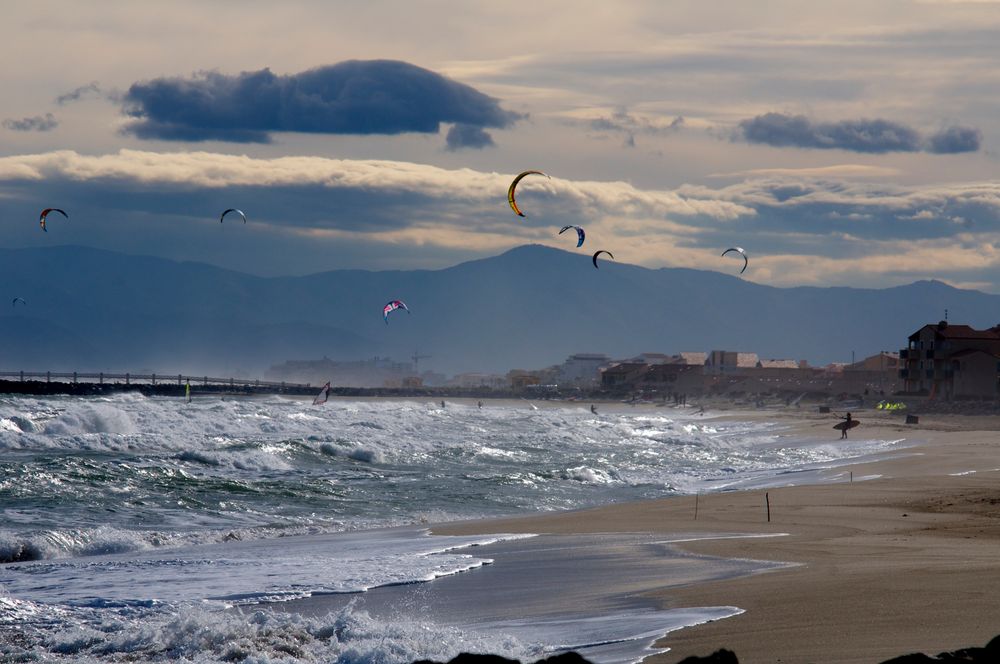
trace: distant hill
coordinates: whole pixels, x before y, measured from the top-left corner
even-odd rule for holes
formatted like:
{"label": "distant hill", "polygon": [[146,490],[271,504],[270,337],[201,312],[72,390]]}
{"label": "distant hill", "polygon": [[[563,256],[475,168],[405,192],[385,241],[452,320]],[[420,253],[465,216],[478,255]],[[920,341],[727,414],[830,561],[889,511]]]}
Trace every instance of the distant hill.
{"label": "distant hill", "polygon": [[[716,349],[757,352],[763,358],[806,359],[817,365],[902,348],[908,335],[926,323],[938,321],[948,308],[951,320],[983,328],[1000,322],[1000,296],[958,289],[930,280],[888,289],[821,288],[774,288],[722,273],[684,269],[649,269],[607,260],[595,271],[588,255],[532,245],[440,270],[396,271],[332,271],[304,277],[262,278],[209,266],[72,246],[0,251],[0,357],[0,368],[11,370],[141,370],[256,374],[287,359],[360,359],[379,355],[404,360],[416,350],[432,356],[420,366],[447,373],[541,367],[560,362],[574,352],[601,352],[620,358],[646,352],[706,351]],[[380,310],[389,299],[404,299],[412,313],[397,311],[385,325]],[[27,305],[8,306],[13,297],[25,298]]]}

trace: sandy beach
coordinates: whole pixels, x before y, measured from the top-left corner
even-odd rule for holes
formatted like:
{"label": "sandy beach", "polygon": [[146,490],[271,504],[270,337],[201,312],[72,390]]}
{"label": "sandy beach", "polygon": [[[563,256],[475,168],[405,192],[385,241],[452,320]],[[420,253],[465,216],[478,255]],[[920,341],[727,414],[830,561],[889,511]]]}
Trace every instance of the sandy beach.
{"label": "sandy beach", "polygon": [[[796,565],[739,578],[668,588],[666,579],[645,578],[643,595],[668,608],[736,605],[746,611],[741,615],[674,632],[658,644],[671,650],[646,660],[672,664],[690,655],[705,655],[724,647],[735,651],[741,662],[876,662],[915,651],[935,653],[987,643],[1000,629],[1000,417],[924,416],[918,426],[903,425],[899,415],[859,413],[863,426],[851,433],[858,438],[907,439],[916,445],[884,458],[827,471],[821,484],[703,494],[698,499],[696,520],[694,496],[612,505],[590,510],[435,526],[434,534],[516,533],[563,534],[624,533],[730,533],[782,535],[774,537],[697,540],[677,545],[699,555],[786,562]],[[752,416],[787,422],[791,433],[838,441],[829,415],[766,412]],[[765,491],[769,499],[771,522],[767,522]]]}

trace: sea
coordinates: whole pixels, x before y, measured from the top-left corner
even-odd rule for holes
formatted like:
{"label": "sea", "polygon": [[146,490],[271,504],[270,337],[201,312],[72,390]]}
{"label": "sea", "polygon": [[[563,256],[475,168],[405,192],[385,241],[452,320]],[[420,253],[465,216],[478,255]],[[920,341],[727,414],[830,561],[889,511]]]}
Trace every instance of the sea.
{"label": "sea", "polygon": [[585,508],[604,504],[792,483],[843,480],[837,468],[857,459],[902,448],[904,440],[803,440],[775,418],[649,405],[603,404],[560,402],[333,399],[322,405],[288,397],[147,397],[130,393],[104,397],[0,396],[0,661],[119,662],[123,661],[404,663],[420,659],[446,660],[461,652],[489,652],[527,661],[573,649],[599,663],[636,662],[655,651],[652,642],[675,629],[739,614],[736,605],[664,610],[637,597],[653,578],[661,586],[749,574],[779,563],[719,560],[680,552],[674,539],[637,534],[564,537],[504,534],[469,537],[431,536],[429,524]]}

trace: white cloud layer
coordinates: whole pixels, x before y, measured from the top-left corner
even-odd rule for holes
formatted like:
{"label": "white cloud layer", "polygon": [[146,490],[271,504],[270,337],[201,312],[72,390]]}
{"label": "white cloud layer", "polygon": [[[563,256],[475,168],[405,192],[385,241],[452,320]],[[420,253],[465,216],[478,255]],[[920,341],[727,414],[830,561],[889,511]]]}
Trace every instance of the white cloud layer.
{"label": "white cloud layer", "polygon": [[[69,151],[0,157],[0,213],[27,217],[56,200],[74,219],[52,238],[169,257],[211,261],[253,272],[253,261],[268,261],[268,273],[302,273],[311,267],[441,267],[534,241],[577,252],[575,243],[556,233],[563,224],[585,225],[588,239],[580,252],[610,249],[619,261],[654,267],[685,267],[725,271],[731,266],[718,256],[727,246],[745,246],[751,260],[744,278],[776,285],[817,284],[883,286],[934,277],[955,283],[1000,284],[1000,183],[990,181],[903,185],[890,181],[893,169],[851,164],[822,168],[752,169],[742,181],[715,187],[690,183],[671,189],[644,189],[629,183],[529,177],[519,185],[518,200],[528,217],[522,220],[507,208],[506,190],[514,174],[439,167],[402,161],[333,159],[314,157],[261,158],[202,152],[123,151],[93,156]],[[226,238],[191,234],[193,228],[203,233],[222,208],[243,207],[250,220],[246,233],[225,228]],[[18,224],[8,242],[38,242],[37,223]],[[124,225],[141,232],[120,233]]]}
{"label": "white cloud layer", "polygon": [[[319,186],[334,189],[356,189],[368,191],[405,191],[427,197],[484,203],[504,199],[513,174],[486,173],[469,169],[446,169],[429,165],[383,160],[343,160],[314,157],[285,157],[266,159],[205,152],[161,153],[121,149],[118,153],[96,156],[67,151],[0,158],[0,181],[39,181],[52,179],[85,182],[108,180],[154,187],[167,185],[198,188]],[[754,213],[751,208],[731,201],[682,195],[672,191],[641,190],[625,182],[602,182],[539,178],[523,180],[518,192],[545,192],[546,197],[570,201],[592,214],[611,213],[684,216],[703,215],[723,220],[731,220]]]}

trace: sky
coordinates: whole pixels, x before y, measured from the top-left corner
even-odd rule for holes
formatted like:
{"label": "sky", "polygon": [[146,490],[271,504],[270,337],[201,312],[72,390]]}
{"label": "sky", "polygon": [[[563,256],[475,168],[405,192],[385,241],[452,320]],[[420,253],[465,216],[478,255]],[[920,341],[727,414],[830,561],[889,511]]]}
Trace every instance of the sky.
{"label": "sky", "polygon": [[[650,267],[690,267],[738,274],[743,259],[723,250],[739,245],[751,259],[743,278],[767,285],[887,287],[926,278],[1000,294],[1000,1],[911,0],[800,2],[627,0],[604,4],[553,0],[524,3],[369,0],[272,3],[228,0],[156,3],[41,1],[3,3],[0,115],[0,212],[5,248],[74,244],[216,265],[258,275],[301,275],[335,269],[438,269],[534,242],[585,254],[608,249],[618,261]],[[550,175],[525,177],[517,191],[524,218],[513,215],[505,196],[513,175],[530,168]],[[42,233],[37,216],[47,206],[66,210],[70,218],[52,217]],[[586,244],[577,250],[574,233],[557,233],[566,224],[586,228]],[[247,224],[232,215],[218,221],[228,207],[245,211]]]}

